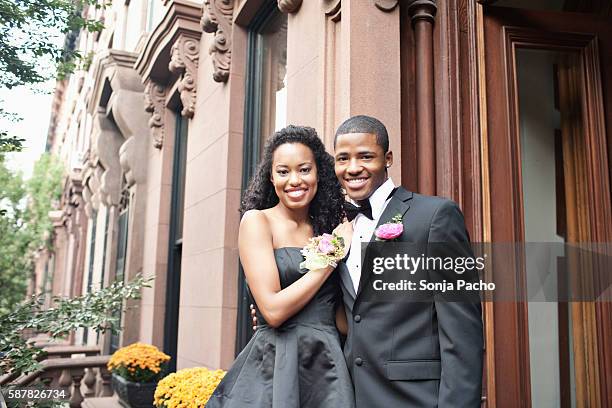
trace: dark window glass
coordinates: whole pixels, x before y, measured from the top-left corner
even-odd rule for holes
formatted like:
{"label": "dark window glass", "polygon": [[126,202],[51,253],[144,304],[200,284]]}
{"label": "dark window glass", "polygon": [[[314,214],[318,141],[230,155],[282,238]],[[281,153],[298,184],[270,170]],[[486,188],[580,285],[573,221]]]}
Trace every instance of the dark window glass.
{"label": "dark window glass", "polygon": [[183,107],[179,107],[177,111],[173,164],[172,195],[169,234],[168,268],[166,294],[166,309],[164,331],[164,352],[171,356],[169,370],[173,372],[176,368],[179,306],[180,296],[180,286],[183,224],[184,214],[184,199],[186,164],[188,129],[188,120],[179,113]]}

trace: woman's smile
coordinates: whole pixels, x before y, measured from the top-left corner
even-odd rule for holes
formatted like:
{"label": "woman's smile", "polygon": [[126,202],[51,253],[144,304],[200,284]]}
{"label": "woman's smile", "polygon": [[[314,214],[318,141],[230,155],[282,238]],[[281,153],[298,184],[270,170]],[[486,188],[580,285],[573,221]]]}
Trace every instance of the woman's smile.
{"label": "woman's smile", "polygon": [[296,200],[297,201],[304,197],[306,194],[308,190],[308,188],[304,188],[300,187],[298,188],[294,188],[286,189],[285,192],[287,193],[288,197]]}

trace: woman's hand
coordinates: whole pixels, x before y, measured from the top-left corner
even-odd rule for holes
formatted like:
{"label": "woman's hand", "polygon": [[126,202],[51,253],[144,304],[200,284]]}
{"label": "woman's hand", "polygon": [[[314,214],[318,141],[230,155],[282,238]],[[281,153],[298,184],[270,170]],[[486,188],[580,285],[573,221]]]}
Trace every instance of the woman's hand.
{"label": "woman's hand", "polygon": [[353,225],[350,221],[345,221],[334,229],[333,233],[343,238],[344,242],[344,257],[348,253],[351,244],[353,232]]}

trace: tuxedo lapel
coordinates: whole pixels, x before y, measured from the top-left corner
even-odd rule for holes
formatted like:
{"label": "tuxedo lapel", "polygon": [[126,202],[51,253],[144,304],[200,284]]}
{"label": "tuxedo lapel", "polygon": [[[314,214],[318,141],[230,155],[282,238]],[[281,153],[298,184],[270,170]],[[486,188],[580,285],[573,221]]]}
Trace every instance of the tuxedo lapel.
{"label": "tuxedo lapel", "polygon": [[353,302],[356,297],[354,286],[347,266],[344,261],[338,264],[339,269],[340,267],[339,273],[341,280],[342,284],[345,288],[349,295],[353,298]]}
{"label": "tuxedo lapel", "polygon": [[[403,217],[410,207],[410,199],[412,199],[413,193],[400,186],[396,191],[378,220],[376,228],[383,224],[390,222],[393,217],[399,214]],[[367,259],[370,247],[369,243],[362,254],[362,267],[359,285],[356,297],[361,293],[362,289],[369,279],[372,273],[371,271],[363,271],[363,260]],[[373,233],[369,241],[370,243],[375,241],[375,233]]]}

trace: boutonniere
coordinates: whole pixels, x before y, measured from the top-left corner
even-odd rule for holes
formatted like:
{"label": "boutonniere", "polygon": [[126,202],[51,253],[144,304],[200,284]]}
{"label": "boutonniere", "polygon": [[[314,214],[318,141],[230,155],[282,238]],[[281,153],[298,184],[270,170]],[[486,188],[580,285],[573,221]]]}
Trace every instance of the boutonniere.
{"label": "boutonniere", "polygon": [[390,222],[385,223],[376,228],[375,233],[375,237],[376,241],[390,241],[395,239],[402,235],[403,229],[402,214],[397,214],[392,218]]}

